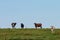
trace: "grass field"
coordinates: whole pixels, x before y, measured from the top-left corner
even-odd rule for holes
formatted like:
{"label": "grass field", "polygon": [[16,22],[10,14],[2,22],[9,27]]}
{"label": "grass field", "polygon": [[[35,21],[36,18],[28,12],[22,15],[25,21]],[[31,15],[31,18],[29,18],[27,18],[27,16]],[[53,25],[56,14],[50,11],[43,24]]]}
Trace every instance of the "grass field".
{"label": "grass field", "polygon": [[50,29],[0,29],[0,40],[60,40],[60,29],[55,29],[55,33],[51,33]]}

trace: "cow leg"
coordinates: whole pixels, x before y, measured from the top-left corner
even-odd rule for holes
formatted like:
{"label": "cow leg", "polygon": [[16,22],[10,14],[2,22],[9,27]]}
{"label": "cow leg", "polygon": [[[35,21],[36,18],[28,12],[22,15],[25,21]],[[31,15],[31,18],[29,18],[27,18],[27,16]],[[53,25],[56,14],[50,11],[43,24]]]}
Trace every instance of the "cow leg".
{"label": "cow leg", "polygon": [[42,25],[41,28],[42,30]]}
{"label": "cow leg", "polygon": [[36,27],[35,27],[36,29],[38,28]]}
{"label": "cow leg", "polygon": [[23,29],[25,27],[20,27]]}
{"label": "cow leg", "polygon": [[13,25],[12,28],[15,28],[15,25]]}

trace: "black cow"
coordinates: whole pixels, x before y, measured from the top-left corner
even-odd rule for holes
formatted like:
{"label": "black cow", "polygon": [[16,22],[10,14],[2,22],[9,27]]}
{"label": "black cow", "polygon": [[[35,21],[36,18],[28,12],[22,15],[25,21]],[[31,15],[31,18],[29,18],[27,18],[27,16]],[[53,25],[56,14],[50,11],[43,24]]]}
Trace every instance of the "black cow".
{"label": "black cow", "polygon": [[15,27],[17,23],[11,23],[13,29],[14,27],[15,29]]}
{"label": "black cow", "polygon": [[24,26],[24,25],[25,24],[21,23],[21,27],[23,30]]}

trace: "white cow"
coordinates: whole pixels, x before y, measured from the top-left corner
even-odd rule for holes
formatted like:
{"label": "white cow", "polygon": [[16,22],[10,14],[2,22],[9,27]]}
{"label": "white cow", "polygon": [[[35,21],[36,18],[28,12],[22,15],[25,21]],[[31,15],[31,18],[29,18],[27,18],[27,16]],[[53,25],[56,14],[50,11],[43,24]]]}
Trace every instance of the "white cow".
{"label": "white cow", "polygon": [[53,26],[51,26],[51,32],[54,33],[54,31],[55,27]]}

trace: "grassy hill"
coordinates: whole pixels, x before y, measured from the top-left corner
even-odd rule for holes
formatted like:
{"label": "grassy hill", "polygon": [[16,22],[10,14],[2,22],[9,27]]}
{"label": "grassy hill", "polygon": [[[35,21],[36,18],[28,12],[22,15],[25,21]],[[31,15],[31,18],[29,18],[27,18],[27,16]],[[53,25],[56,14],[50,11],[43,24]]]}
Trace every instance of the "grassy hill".
{"label": "grassy hill", "polygon": [[50,29],[0,29],[0,40],[60,40],[60,29],[55,29],[55,33],[51,33]]}

